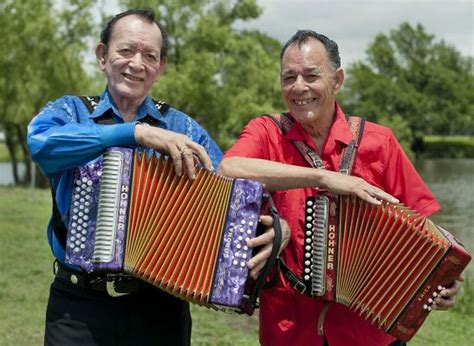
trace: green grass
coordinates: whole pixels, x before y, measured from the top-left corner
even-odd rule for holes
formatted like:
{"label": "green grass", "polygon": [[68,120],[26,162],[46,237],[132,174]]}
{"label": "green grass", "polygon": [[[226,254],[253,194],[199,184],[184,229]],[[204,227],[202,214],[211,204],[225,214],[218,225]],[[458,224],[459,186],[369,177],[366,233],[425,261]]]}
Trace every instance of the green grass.
{"label": "green grass", "polygon": [[[49,286],[52,279],[52,259],[45,235],[45,227],[50,210],[50,195],[48,190],[34,190],[23,188],[0,188],[0,346],[42,345],[43,335],[44,315]],[[427,345],[434,346],[465,345],[474,344],[474,288],[470,285],[471,279],[463,287],[464,291],[459,297],[459,303],[454,311],[431,313],[426,322],[409,345]],[[193,325],[193,345],[258,345],[258,319],[254,316],[250,317],[223,313],[192,305]]]}

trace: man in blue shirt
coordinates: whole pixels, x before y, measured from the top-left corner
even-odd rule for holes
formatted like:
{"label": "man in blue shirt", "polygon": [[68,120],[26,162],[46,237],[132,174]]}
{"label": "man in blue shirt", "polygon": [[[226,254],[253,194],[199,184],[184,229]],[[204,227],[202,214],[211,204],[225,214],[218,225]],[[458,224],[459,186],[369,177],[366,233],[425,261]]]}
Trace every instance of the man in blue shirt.
{"label": "man in blue shirt", "polygon": [[[177,175],[185,174],[193,178],[196,159],[208,170],[216,169],[222,155],[220,149],[204,129],[187,115],[173,108],[156,103],[147,95],[165,68],[168,43],[167,35],[150,10],[130,10],[114,17],[106,26],[101,35],[101,40],[96,49],[97,62],[107,78],[107,86],[91,113],[83,101],[77,96],[65,96],[46,105],[28,126],[28,142],[33,159],[50,180],[55,199],[57,213],[67,225],[73,185],[74,168],[98,159],[106,148],[114,146],[134,147],[141,145],[171,156]],[[93,284],[96,277],[64,264],[65,254],[63,246],[57,236],[57,222],[52,218],[48,226],[48,240],[59,265],[55,279],[51,286],[46,317],[45,345],[106,345],[125,344],[146,345],[150,344],[185,345],[190,343],[191,321],[188,304],[151,286],[137,281],[130,288],[131,294],[118,297],[108,296],[105,284],[97,285]],[[108,125],[101,124],[103,119],[108,119]]]}

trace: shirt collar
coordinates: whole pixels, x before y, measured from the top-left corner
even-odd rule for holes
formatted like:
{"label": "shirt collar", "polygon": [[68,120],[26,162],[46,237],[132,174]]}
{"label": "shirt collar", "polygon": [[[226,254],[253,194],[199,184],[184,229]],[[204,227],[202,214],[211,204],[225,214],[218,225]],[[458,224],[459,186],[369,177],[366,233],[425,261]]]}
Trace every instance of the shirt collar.
{"label": "shirt collar", "polygon": [[[338,103],[336,101],[335,106],[335,116],[332,125],[328,134],[327,139],[330,139],[341,142],[346,145],[354,138],[351,132],[345,115]],[[293,119],[293,125],[292,127],[285,136],[288,140],[304,141],[309,145],[313,147],[314,146],[314,142],[311,137],[303,128],[299,123]]]}
{"label": "shirt collar", "polygon": [[[97,106],[90,116],[90,118],[94,119],[103,116],[105,113],[111,111],[115,118],[121,119],[120,113],[117,108],[110,94],[106,88],[100,95],[100,100]],[[143,120],[145,117],[149,116],[153,118],[159,122],[159,123],[166,124],[164,116],[156,106],[154,101],[151,97],[147,96],[144,101],[138,109],[137,114],[134,120],[139,121]]]}

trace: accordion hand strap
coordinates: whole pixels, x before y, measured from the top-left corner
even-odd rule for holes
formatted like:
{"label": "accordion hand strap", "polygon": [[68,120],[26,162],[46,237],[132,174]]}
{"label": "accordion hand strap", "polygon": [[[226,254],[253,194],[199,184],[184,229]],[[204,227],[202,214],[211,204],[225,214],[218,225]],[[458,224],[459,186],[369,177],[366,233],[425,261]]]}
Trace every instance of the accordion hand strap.
{"label": "accordion hand strap", "polygon": [[258,307],[257,301],[260,291],[265,285],[265,281],[267,277],[279,259],[279,253],[282,240],[282,232],[279,214],[275,206],[271,197],[266,194],[270,205],[269,211],[273,219],[274,238],[272,246],[272,250],[270,255],[262,271],[257,280],[256,284],[249,297],[247,307],[253,310],[254,308]]}

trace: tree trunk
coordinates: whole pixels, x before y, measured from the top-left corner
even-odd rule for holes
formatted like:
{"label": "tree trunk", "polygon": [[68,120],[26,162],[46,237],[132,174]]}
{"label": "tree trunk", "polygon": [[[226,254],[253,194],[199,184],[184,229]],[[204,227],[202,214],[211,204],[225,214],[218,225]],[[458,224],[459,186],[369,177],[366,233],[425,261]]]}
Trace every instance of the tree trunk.
{"label": "tree trunk", "polygon": [[25,128],[21,125],[16,125],[17,135],[17,140],[20,145],[21,150],[23,155],[23,160],[25,167],[25,173],[23,177],[21,179],[21,183],[24,184],[31,183],[32,176],[31,167],[31,163],[29,151],[27,147],[26,140],[26,133]]}
{"label": "tree trunk", "polygon": [[16,154],[16,145],[15,140],[14,140],[16,136],[14,134],[13,128],[11,125],[5,127],[5,141],[10,158],[10,159],[12,166],[12,170],[14,181],[14,185],[18,185],[19,181],[18,166],[18,162]]}

